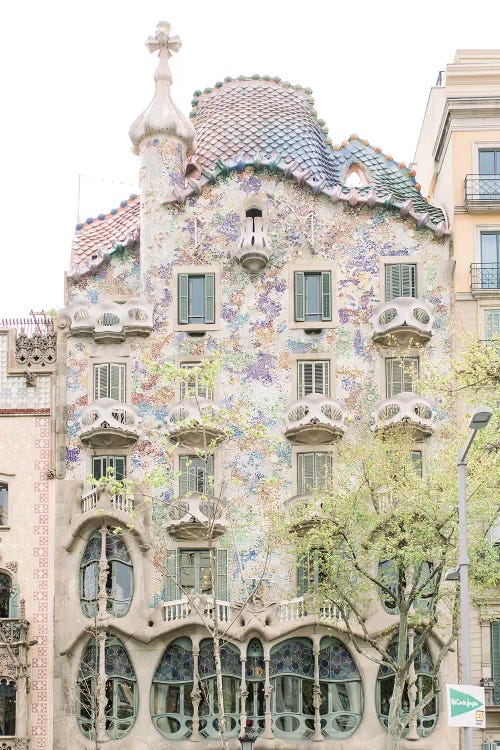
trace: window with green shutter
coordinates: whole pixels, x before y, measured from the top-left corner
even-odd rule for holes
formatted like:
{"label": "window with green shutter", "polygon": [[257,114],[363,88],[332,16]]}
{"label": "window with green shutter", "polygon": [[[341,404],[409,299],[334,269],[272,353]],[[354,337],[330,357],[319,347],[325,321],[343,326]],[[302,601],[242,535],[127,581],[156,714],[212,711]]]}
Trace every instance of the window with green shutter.
{"label": "window with green shutter", "polygon": [[494,705],[500,705],[500,620],[493,620],[490,625],[491,647],[491,665],[493,684],[493,701]]}
{"label": "window with green shutter", "polygon": [[322,549],[313,549],[299,558],[297,568],[297,587],[299,596],[304,596],[315,591],[324,580],[325,576],[323,568],[325,551]]}
{"label": "window with green shutter", "polygon": [[126,365],[123,363],[104,363],[100,364],[95,364],[93,369],[94,377],[94,400],[105,398],[111,398],[117,401],[125,402],[126,398]]}
{"label": "window with green shutter", "polygon": [[195,324],[213,324],[215,321],[215,276],[213,273],[199,274],[185,274],[181,273],[178,277],[178,320],[180,325]]}
{"label": "window with green shutter", "polygon": [[125,469],[126,465],[126,456],[96,456],[92,458],[92,475],[95,480],[98,480],[104,477],[112,476],[116,480],[121,481],[125,479],[126,473]]}
{"label": "window with green shutter", "polygon": [[297,453],[297,494],[301,495],[316,490],[323,490],[327,488],[330,480],[332,468],[332,454],[327,452],[307,452],[307,453]]}
{"label": "window with green shutter", "polygon": [[416,264],[398,263],[400,264],[389,264],[385,265],[385,295],[386,301],[399,297],[417,297],[417,268]]}
{"label": "window with green shutter", "polygon": [[213,456],[209,456],[205,459],[199,456],[179,456],[179,496],[183,497],[191,493],[213,494],[213,488],[214,468]]}
{"label": "window with green shutter", "polygon": [[414,387],[419,375],[419,357],[395,357],[393,358],[386,358],[385,362],[386,372],[386,398],[390,398],[403,392],[410,392],[414,390]]}
{"label": "window with green shutter", "polygon": [[419,477],[423,477],[423,460],[422,451],[418,450],[411,450],[410,453],[410,459],[413,466],[414,471]]}
{"label": "window with green shutter", "polygon": [[319,322],[332,320],[331,279],[331,271],[325,271],[323,272],[295,272],[294,277],[295,315],[295,321],[300,322]]}
{"label": "window with green shutter", "polygon": [[203,376],[203,372],[200,368],[201,362],[185,362],[181,364],[181,371],[184,378],[180,383],[180,400],[191,397],[202,398],[213,400],[213,391],[206,380]]}
{"label": "window with green shutter", "polygon": [[493,310],[485,310],[484,316],[485,324],[485,340],[491,340],[496,337],[500,337],[500,309]]}
{"label": "window with green shutter", "polygon": [[327,360],[305,360],[297,362],[297,388],[298,392],[297,397],[301,398],[308,395],[316,393],[326,396],[330,396],[330,362]]}
{"label": "window with green shutter", "polygon": [[[190,550],[167,550],[165,558],[165,575],[164,595],[165,601],[171,601],[199,594],[203,594],[211,596],[213,592],[210,550],[206,549]],[[216,599],[223,601],[228,601],[228,553],[226,549],[220,549],[216,551]]]}

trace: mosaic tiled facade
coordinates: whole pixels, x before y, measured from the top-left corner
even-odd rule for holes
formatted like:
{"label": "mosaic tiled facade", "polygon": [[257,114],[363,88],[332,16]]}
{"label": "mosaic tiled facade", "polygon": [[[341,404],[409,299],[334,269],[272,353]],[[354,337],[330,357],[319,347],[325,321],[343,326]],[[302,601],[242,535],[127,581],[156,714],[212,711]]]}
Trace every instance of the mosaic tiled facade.
{"label": "mosaic tiled facade", "polygon": [[[414,294],[424,312],[409,324],[435,360],[449,345],[451,265],[445,215],[422,198],[409,170],[356,138],[332,148],[315,116],[308,93],[266,78],[222,83],[197,98],[192,126],[170,100],[167,51],[180,45],[163,26],[148,45],[161,52],[154,101],[132,126],[131,136],[140,158],[141,197],[133,197],[114,213],[77,227],[67,304],[59,319],[59,352],[64,365],[58,382],[64,403],[64,427],[56,438],[58,489],[56,524],[56,598],[65,607],[56,613],[55,748],[93,747],[92,734],[111,748],[186,748],[200,739],[207,748],[219,746],[211,642],[202,618],[218,619],[227,641],[222,657],[226,720],[232,743],[247,720],[259,731],[266,747],[306,748],[321,740],[325,747],[382,750],[386,734],[377,703],[377,665],[354,653],[344,635],[319,623],[297,594],[297,565],[285,548],[266,559],[270,519],[299,491],[298,453],[329,452],[331,441],[387,398],[386,358],[420,351],[412,344],[383,349],[373,341],[373,317],[386,298],[387,265],[416,269]],[[223,494],[227,523],[217,526],[218,602],[211,605],[206,576],[206,540],[186,528],[202,514],[202,503],[187,497],[187,522],[175,513],[184,457],[196,455],[195,428],[186,429],[181,445],[170,452],[178,414],[193,409],[177,383],[164,377],[163,370],[207,359],[221,360],[211,398],[226,416],[226,438],[214,453],[215,491]],[[320,410],[308,440],[300,442],[290,405],[299,400],[299,363],[328,362],[329,390],[323,402],[307,401],[307,408]],[[142,487],[134,499],[93,488],[86,479],[111,467]],[[457,746],[441,715],[434,724],[422,725],[420,748]],[[98,692],[99,675],[107,681],[107,721],[96,722],[89,696]],[[120,527],[127,553],[112,555],[108,539],[115,526]],[[188,576],[189,598],[176,589],[177,577]],[[262,576],[263,581],[243,611],[240,602]],[[443,418],[432,402],[427,421]],[[248,122],[242,114],[242,100],[253,114]],[[420,444],[432,445],[431,427]],[[362,184],[349,181],[354,166]],[[91,309],[97,324],[85,326]],[[218,106],[228,115],[217,121]],[[124,658],[111,660],[112,648]],[[302,281],[310,291],[297,292]],[[452,659],[443,669],[453,672]]]}

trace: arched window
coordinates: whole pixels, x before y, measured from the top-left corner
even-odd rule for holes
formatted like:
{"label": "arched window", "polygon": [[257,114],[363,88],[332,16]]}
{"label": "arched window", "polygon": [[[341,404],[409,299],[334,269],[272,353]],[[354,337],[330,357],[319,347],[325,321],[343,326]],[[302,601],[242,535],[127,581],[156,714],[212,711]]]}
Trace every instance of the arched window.
{"label": "arched window", "polygon": [[171,643],[166,649],[154,675],[151,690],[151,714],[153,723],[160,733],[168,739],[177,739],[189,737],[192,731],[192,722],[193,708],[191,695],[193,688],[193,658],[191,641],[187,638],[179,638]]}
{"label": "arched window", "polygon": [[[216,684],[216,673],[214,653],[212,640],[207,639],[200,642],[199,667],[200,688],[202,697],[199,708],[201,734],[206,737],[219,737],[218,704]],[[238,736],[239,730],[240,708],[239,702],[240,696],[241,663],[238,649],[231,644],[225,643],[220,650],[224,712],[226,720],[226,729],[228,736],[234,737]]]}
{"label": "arched window", "polygon": [[2,482],[0,485],[0,526],[6,526],[8,523],[8,485]]}
{"label": "arched window", "polygon": [[[115,637],[107,637],[105,647],[105,725],[106,733],[110,739],[120,739],[128,733],[133,725],[136,717],[138,700],[135,673],[126,651],[121,641]],[[100,669],[98,644],[93,638],[86,647],[81,663],[77,685],[77,718],[82,733],[89,738],[95,737],[95,728],[99,718],[98,683]]]}
{"label": "arched window", "polygon": [[102,545],[105,544],[105,554],[107,562],[106,593],[107,602],[106,607],[107,611],[116,617],[124,617],[129,610],[133,593],[133,572],[131,560],[122,536],[108,529],[104,537],[99,530],[92,534],[86,546],[80,567],[80,594],[82,610],[87,617],[93,617],[97,614],[99,593],[98,587],[99,575],[99,563]]}
{"label": "arched window", "polygon": [[14,736],[16,729],[16,686],[14,682],[1,679],[0,682],[0,736]]}
{"label": "arched window", "polygon": [[322,701],[320,709],[322,734],[327,737],[340,738],[348,736],[355,731],[361,721],[363,696],[360,674],[349,652],[342,642],[333,637],[326,637],[321,640],[321,646],[319,656],[319,672]]}
{"label": "arched window", "polygon": [[[394,687],[394,673],[388,666],[382,666],[379,670],[377,681],[377,691],[376,698],[378,715],[383,726],[387,727],[390,703]],[[414,664],[417,684],[417,704],[428,693],[432,685],[432,675],[433,667],[431,654],[427,646],[423,645],[420,653],[416,655]],[[438,717],[438,707],[435,695],[421,711],[417,718],[417,732],[422,738],[430,735],[436,725]],[[401,716],[408,712],[409,706],[408,685],[405,685],[401,706]],[[393,658],[397,659],[397,641],[395,640],[389,645],[389,652]]]}
{"label": "arched window", "polygon": [[265,712],[265,699],[264,692],[265,670],[264,654],[262,645],[259,639],[253,637],[247,647],[246,674],[246,680],[248,695],[246,703],[247,725],[251,727],[255,731],[262,732],[264,728]]}
{"label": "arched window", "polygon": [[308,639],[301,638],[285,641],[272,648],[270,656],[270,675],[273,688],[272,692],[274,733],[277,737],[290,737],[303,738],[309,736],[314,730],[313,686],[314,668],[314,659],[312,645]]}
{"label": "arched window", "polygon": [[11,577],[8,573],[1,571],[0,574],[0,618],[18,618],[18,588],[13,586]]}
{"label": "arched window", "polygon": [[352,164],[348,169],[345,176],[344,181],[344,185],[347,187],[362,187],[367,185],[368,183],[367,177],[365,171],[361,165],[357,164]]}

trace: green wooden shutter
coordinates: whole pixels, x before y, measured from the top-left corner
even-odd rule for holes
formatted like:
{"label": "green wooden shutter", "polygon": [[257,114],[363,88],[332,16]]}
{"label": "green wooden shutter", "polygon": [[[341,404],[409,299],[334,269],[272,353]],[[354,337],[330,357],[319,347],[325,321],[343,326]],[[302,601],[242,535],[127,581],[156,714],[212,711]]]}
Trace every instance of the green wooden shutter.
{"label": "green wooden shutter", "polygon": [[94,400],[96,400],[109,397],[109,391],[108,387],[109,381],[109,364],[94,364]]}
{"label": "green wooden shutter", "polygon": [[400,264],[390,264],[385,266],[385,294],[386,302],[400,296],[401,285],[400,268]]}
{"label": "green wooden shutter", "polygon": [[125,402],[126,365],[122,363],[111,363],[109,366],[109,397],[121,402]]}
{"label": "green wooden shutter", "polygon": [[308,563],[308,559],[307,555],[304,555],[299,558],[297,565],[297,592],[299,596],[305,596],[308,592],[309,586]]}
{"label": "green wooden shutter", "polygon": [[166,550],[165,557],[165,570],[166,572],[164,588],[164,601],[174,601],[182,597],[182,594],[179,589],[176,582],[178,578],[177,561],[177,550]]}
{"label": "green wooden shutter", "polygon": [[228,601],[228,551],[225,549],[217,550],[217,575],[216,598],[222,601]]}
{"label": "green wooden shutter", "polygon": [[18,617],[18,586],[13,586],[10,593],[9,604],[9,617],[14,619]]}
{"label": "green wooden shutter", "polygon": [[485,339],[490,340],[496,336],[500,336],[500,310],[490,310],[485,312]]}
{"label": "green wooden shutter", "polygon": [[179,274],[178,279],[178,316],[179,324],[188,324],[188,274]]}
{"label": "green wooden shutter", "polygon": [[404,297],[417,297],[416,274],[416,264],[401,264],[401,287],[399,296]]}
{"label": "green wooden shutter", "polygon": [[125,479],[125,456],[113,456],[108,458],[109,465],[114,469],[114,475],[116,480],[121,481]]}
{"label": "green wooden shutter", "polygon": [[318,361],[314,363],[314,392],[327,396],[331,395],[330,394],[329,371],[329,361]]}
{"label": "green wooden shutter", "polygon": [[315,453],[299,453],[297,456],[297,491],[299,495],[304,494],[314,488],[315,480]]}
{"label": "green wooden shutter", "polygon": [[99,480],[103,476],[105,476],[106,468],[106,457],[93,457],[92,462],[92,475],[94,479]]}
{"label": "green wooden shutter", "polygon": [[500,704],[500,620],[495,620],[490,623],[491,646],[491,662],[492,676],[494,683],[493,698],[495,706],[496,705]]}
{"label": "green wooden shutter", "polygon": [[331,308],[332,310],[331,299],[331,275],[330,271],[321,273],[321,282],[322,304],[322,321],[330,321],[332,317]]}
{"label": "green wooden shutter", "polygon": [[299,322],[304,321],[305,317],[304,302],[304,289],[305,281],[303,272],[294,272],[294,285],[295,307],[295,321]]}
{"label": "green wooden shutter", "polygon": [[205,295],[204,304],[204,321],[207,325],[215,322],[215,275],[210,273],[205,275],[204,280],[204,291]]}

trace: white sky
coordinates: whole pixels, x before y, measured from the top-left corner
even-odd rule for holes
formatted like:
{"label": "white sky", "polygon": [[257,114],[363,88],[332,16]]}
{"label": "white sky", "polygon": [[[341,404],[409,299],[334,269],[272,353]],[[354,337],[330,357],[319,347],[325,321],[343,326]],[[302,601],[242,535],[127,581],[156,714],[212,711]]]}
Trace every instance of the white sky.
{"label": "white sky", "polygon": [[355,133],[400,161],[412,161],[430,87],[458,48],[498,48],[499,0],[477,0],[473,3],[456,0],[421,0],[417,3],[391,0],[345,2],[316,0],[300,3],[290,0],[195,0],[171,3],[154,0],[63,0],[12,0],[4,3],[0,27],[0,60],[2,75],[1,141],[3,148],[0,210],[3,230],[0,317],[24,316],[29,312],[63,305],[63,272],[69,268],[70,249],[77,213],[77,184],[81,174],[81,219],[107,212],[136,189],[138,159],[131,154],[128,127],[152,97],[156,56],[150,55],[144,44],[159,20],[168,20],[184,44],[171,60],[174,102],[188,115],[194,90],[211,86],[228,75],[265,73],[313,88],[318,116],[326,121],[334,144]]}

